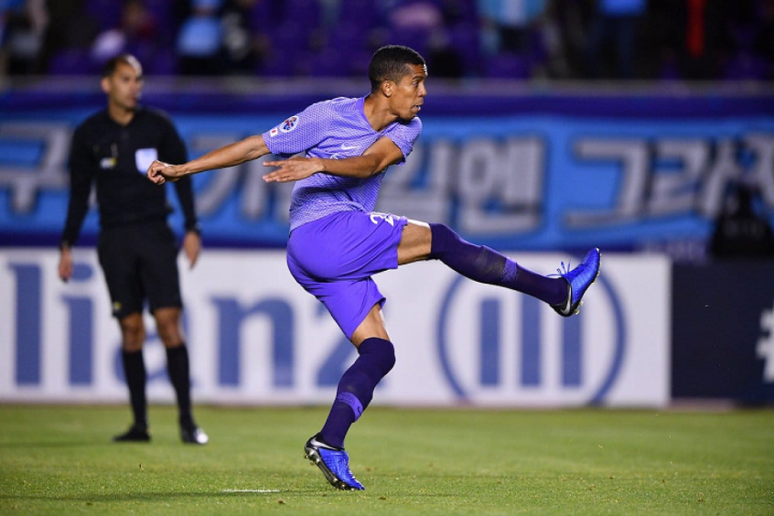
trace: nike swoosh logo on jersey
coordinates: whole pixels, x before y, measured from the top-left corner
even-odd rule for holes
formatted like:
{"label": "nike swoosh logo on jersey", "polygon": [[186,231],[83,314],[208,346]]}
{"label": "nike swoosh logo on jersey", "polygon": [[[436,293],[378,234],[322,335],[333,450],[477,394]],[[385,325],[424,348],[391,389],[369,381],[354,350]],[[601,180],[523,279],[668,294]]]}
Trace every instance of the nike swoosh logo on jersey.
{"label": "nike swoosh logo on jersey", "polygon": [[349,150],[356,149],[357,147],[356,145],[352,145],[342,144],[341,147],[342,150]]}

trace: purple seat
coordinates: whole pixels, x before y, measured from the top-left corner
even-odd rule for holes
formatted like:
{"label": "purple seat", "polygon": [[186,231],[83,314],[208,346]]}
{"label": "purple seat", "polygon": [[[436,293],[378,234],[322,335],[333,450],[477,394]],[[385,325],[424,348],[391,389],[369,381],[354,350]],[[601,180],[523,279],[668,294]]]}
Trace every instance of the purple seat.
{"label": "purple seat", "polygon": [[285,22],[292,21],[300,26],[301,30],[310,31],[320,27],[321,23],[321,9],[317,0],[285,0],[284,5],[284,12],[283,19]]}
{"label": "purple seat", "polygon": [[450,37],[450,45],[460,57],[464,68],[467,75],[477,75],[480,71],[481,57],[479,35],[478,28],[474,25],[466,23],[459,24],[451,28],[448,33]]}
{"label": "purple seat", "polygon": [[86,75],[93,74],[98,72],[98,67],[91,60],[88,50],[82,49],[65,49],[55,53],[49,62],[49,67],[48,71],[50,75]]}
{"label": "purple seat", "polygon": [[529,78],[531,70],[529,60],[523,56],[511,54],[500,54],[488,60],[486,64],[485,76],[489,78],[508,79],[525,79]]}
{"label": "purple seat", "polygon": [[365,30],[369,29],[375,26],[379,23],[379,16],[372,2],[360,0],[341,0],[339,5],[338,18],[339,24],[351,23],[358,26]]}
{"label": "purple seat", "polygon": [[310,56],[309,63],[309,75],[317,77],[342,77],[348,75],[346,65],[342,53],[336,49],[328,48],[319,53]]}
{"label": "purple seat", "polygon": [[726,66],[723,72],[723,78],[727,80],[765,80],[770,73],[771,69],[770,65],[766,61],[746,53],[742,52],[735,56]]}
{"label": "purple seat", "polygon": [[299,53],[308,50],[310,33],[302,29],[302,26],[292,21],[288,21],[274,28],[268,32],[268,36],[272,44],[273,49],[277,52],[284,53],[284,52]]}
{"label": "purple seat", "polygon": [[112,0],[86,0],[84,7],[84,13],[89,15],[96,20],[101,30],[105,30],[118,27],[120,26],[123,8],[123,2]]}

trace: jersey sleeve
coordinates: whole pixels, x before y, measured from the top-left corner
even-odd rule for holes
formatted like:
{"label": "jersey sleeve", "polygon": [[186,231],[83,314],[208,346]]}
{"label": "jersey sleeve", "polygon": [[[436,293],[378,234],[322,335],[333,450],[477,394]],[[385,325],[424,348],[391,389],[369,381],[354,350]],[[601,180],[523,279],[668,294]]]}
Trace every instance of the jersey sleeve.
{"label": "jersey sleeve", "polygon": [[65,226],[61,237],[60,246],[72,247],[78,239],[84,219],[88,211],[88,202],[95,173],[96,164],[90,150],[90,145],[83,125],[76,129],[71,142],[68,166],[70,177],[70,195]]}
{"label": "jersey sleeve", "polygon": [[397,123],[384,133],[384,136],[388,138],[399,147],[403,155],[403,163],[412,151],[414,144],[420,135],[422,128],[422,122],[417,116],[409,122],[405,124],[401,123]]}
{"label": "jersey sleeve", "polygon": [[311,105],[301,112],[288,118],[262,135],[265,143],[272,154],[285,157],[303,152],[317,145],[326,137],[334,115],[329,100]]}

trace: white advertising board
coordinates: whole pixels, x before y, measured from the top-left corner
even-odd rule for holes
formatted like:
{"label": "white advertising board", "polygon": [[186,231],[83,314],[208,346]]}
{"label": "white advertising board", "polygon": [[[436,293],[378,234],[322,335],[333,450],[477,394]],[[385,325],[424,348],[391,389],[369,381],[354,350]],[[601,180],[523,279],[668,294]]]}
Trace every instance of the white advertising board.
{"label": "white advertising board", "polygon": [[[417,263],[380,274],[375,278],[387,301],[384,312],[389,334],[396,347],[397,365],[378,388],[373,403],[421,406],[559,407],[588,405],[660,407],[669,400],[670,342],[670,262],[659,256],[603,255],[602,275],[587,294],[581,315],[565,319],[537,300],[512,291],[466,280],[438,262]],[[338,379],[357,354],[321,305],[294,282],[286,268],[284,251],[238,251],[206,250],[193,271],[179,258],[185,307],[185,329],[191,360],[194,400],[198,403],[277,405],[326,404],[332,400]],[[94,249],[75,249],[76,275],[67,285],[58,279],[56,249],[0,249],[0,402],[125,402],[127,397],[120,360],[120,337]],[[174,395],[165,374],[165,356],[150,315],[146,315],[148,338],[144,354],[149,377],[148,395],[151,402],[171,402]],[[523,267],[545,274],[552,273],[566,254],[512,254]]]}

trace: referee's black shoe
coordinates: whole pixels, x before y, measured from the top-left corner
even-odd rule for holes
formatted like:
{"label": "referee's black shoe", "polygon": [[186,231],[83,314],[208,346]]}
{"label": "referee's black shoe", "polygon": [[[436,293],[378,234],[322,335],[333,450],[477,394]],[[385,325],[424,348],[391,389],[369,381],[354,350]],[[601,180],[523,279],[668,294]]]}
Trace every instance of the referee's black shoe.
{"label": "referee's black shoe", "polygon": [[150,442],[151,438],[146,427],[136,425],[132,425],[127,432],[113,437],[113,442]]}
{"label": "referee's black shoe", "polygon": [[209,439],[208,435],[200,428],[194,425],[192,426],[181,426],[181,439],[184,443],[189,444],[204,445],[208,443]]}

